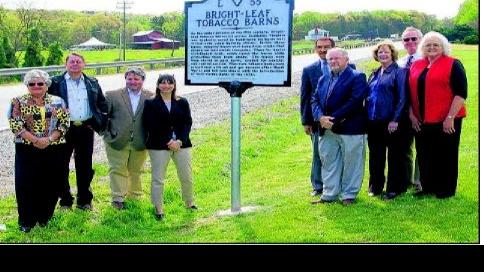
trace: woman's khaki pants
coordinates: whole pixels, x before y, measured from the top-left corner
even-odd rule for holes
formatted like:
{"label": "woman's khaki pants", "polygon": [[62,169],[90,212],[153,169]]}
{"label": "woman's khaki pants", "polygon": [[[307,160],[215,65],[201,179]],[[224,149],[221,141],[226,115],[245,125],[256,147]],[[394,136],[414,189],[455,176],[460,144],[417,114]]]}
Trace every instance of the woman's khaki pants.
{"label": "woman's khaki pants", "polygon": [[177,171],[178,177],[181,183],[182,197],[183,200],[187,206],[193,205],[193,183],[192,178],[191,155],[191,148],[183,148],[176,152],[170,150],[148,150],[149,155],[151,162],[152,171],[151,194],[151,198],[152,202],[155,206],[158,205],[163,209],[163,191],[165,175],[170,158],[174,161]]}

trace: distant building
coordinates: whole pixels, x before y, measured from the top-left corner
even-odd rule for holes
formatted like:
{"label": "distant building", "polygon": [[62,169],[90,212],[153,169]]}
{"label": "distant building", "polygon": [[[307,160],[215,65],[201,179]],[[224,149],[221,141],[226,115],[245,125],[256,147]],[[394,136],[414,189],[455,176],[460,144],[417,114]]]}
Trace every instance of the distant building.
{"label": "distant building", "polygon": [[341,40],[343,41],[348,40],[354,40],[361,39],[363,38],[361,34],[349,34],[345,35]]}
{"label": "distant building", "polygon": [[393,34],[391,34],[390,37],[390,39],[395,40],[396,40],[400,39],[400,35],[397,33]]}
{"label": "distant building", "polygon": [[314,41],[322,37],[330,37],[329,35],[329,31],[319,28],[315,28],[309,31],[307,36],[305,36],[305,40],[312,40]]}
{"label": "distant building", "polygon": [[69,49],[74,50],[100,50],[114,48],[116,47],[116,45],[107,43],[100,41],[94,37],[92,37],[87,41],[83,43],[76,45],[75,45]]}
{"label": "distant building", "polygon": [[330,38],[334,41],[336,42],[339,41],[339,37],[337,36],[331,36]]}
{"label": "distant building", "polygon": [[136,33],[132,35],[133,39],[132,47],[136,49],[169,49],[173,48],[178,49],[180,46],[180,41],[174,40],[169,39],[164,36],[161,32],[152,30],[142,31]]}

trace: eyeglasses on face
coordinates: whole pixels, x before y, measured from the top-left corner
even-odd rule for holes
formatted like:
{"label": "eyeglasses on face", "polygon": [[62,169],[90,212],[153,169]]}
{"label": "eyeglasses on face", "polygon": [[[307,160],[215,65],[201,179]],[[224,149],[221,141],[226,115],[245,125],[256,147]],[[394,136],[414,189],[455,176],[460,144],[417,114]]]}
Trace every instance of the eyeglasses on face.
{"label": "eyeglasses on face", "polygon": [[36,85],[40,87],[44,86],[46,84],[43,82],[31,82],[27,84],[29,85],[27,86],[32,87]]}
{"label": "eyeglasses on face", "polygon": [[423,46],[427,47],[440,47],[440,44],[436,43],[428,43]]}
{"label": "eyeglasses on face", "polygon": [[411,40],[412,41],[416,41],[419,39],[416,37],[412,37],[408,38],[404,38],[403,41],[405,42],[409,42]]}
{"label": "eyeglasses on face", "polygon": [[71,64],[80,64],[84,62],[81,60],[69,60],[68,63]]}

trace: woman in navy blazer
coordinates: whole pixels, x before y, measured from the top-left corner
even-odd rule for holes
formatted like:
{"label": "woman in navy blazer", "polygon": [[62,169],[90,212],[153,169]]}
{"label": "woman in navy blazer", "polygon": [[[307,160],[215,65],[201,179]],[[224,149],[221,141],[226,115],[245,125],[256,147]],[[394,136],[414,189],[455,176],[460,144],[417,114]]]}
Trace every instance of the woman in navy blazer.
{"label": "woman in navy blazer", "polygon": [[153,204],[155,208],[155,215],[156,219],[160,220],[164,219],[163,196],[164,182],[166,171],[170,158],[174,161],[181,184],[182,194],[182,198],[187,208],[194,209],[198,209],[194,203],[191,158],[191,149],[192,145],[189,136],[192,124],[192,120],[188,101],[184,98],[180,97],[176,95],[176,82],[173,75],[163,74],[158,77],[156,88],[156,94],[154,99],[145,101],[143,116],[143,125],[145,130],[146,140],[146,146],[150,157],[152,169],[151,198]]}
{"label": "woman in navy blazer", "polygon": [[405,112],[406,104],[406,95],[405,90],[406,72],[397,65],[398,52],[391,41],[383,41],[373,48],[373,58],[381,64],[370,76],[368,82],[369,92],[366,102],[368,117],[369,170],[370,174],[368,194],[372,196],[381,195],[385,182],[385,163],[388,151],[388,170],[386,192],[383,196],[384,199],[392,199],[407,190],[410,179],[411,160],[406,155],[410,149],[412,141],[409,131],[410,123]]}

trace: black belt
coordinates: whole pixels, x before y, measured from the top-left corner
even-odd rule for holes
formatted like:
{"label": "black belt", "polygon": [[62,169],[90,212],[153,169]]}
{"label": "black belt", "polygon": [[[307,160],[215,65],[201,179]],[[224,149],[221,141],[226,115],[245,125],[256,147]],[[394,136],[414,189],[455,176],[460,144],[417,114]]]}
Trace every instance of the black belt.
{"label": "black belt", "polygon": [[71,126],[76,126],[78,127],[83,125],[86,124],[89,119],[81,121],[72,121],[70,122]]}

